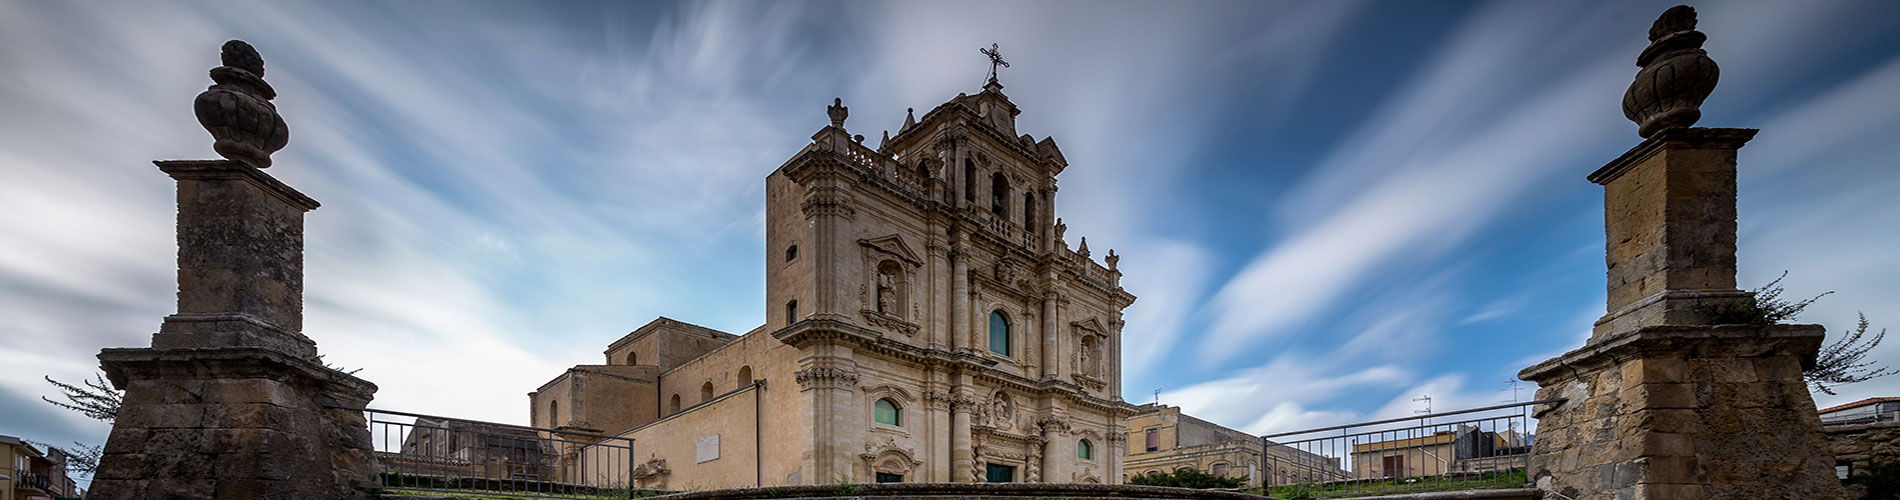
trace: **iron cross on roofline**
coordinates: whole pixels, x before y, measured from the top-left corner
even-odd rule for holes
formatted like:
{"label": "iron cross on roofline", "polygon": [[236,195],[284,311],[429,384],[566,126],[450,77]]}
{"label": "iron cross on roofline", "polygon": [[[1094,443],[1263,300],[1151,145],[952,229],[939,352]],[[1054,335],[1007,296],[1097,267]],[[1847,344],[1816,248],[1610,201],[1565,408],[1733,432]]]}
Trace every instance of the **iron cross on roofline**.
{"label": "iron cross on roofline", "polygon": [[1001,58],[999,44],[993,43],[991,48],[985,49],[979,47],[979,52],[987,56],[990,60],[992,66],[989,76],[989,81],[995,81],[997,77],[997,72],[998,66],[1003,67],[1010,67],[1010,64]]}

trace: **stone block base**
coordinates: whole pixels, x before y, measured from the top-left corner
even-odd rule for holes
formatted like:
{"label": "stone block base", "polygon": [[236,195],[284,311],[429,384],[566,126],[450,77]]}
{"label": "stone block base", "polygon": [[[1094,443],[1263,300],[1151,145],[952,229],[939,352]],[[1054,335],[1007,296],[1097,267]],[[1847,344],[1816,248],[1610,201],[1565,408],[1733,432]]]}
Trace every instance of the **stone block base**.
{"label": "stone block base", "polygon": [[1802,378],[1802,367],[1812,363],[1825,335],[1821,327],[1812,325],[1726,325],[1722,326],[1653,326],[1609,336],[1572,352],[1525,369],[1519,377],[1539,384],[1539,400],[1563,398],[1564,402],[1537,408],[1538,428],[1530,459],[1530,474],[1541,490],[1575,500],[1772,498],[1779,499],[1838,499],[1843,495],[1811,396]]}
{"label": "stone block base", "polygon": [[126,394],[88,494],[91,499],[180,499],[357,498],[370,474],[371,444],[367,423],[360,412],[327,408],[325,404],[361,408],[370,401],[376,387],[365,381],[274,350],[254,348],[209,348],[205,349],[106,349],[99,356],[110,380]]}

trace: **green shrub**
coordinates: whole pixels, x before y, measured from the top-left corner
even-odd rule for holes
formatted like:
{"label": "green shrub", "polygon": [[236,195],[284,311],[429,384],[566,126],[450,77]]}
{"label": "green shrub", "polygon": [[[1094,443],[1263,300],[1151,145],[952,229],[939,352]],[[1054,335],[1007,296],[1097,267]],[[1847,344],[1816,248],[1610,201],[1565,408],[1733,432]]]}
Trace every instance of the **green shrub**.
{"label": "green shrub", "polygon": [[1186,468],[1167,473],[1154,473],[1133,476],[1128,480],[1128,484],[1177,487],[1203,489],[1224,488],[1239,488],[1246,484],[1246,478],[1223,478],[1193,469]]}

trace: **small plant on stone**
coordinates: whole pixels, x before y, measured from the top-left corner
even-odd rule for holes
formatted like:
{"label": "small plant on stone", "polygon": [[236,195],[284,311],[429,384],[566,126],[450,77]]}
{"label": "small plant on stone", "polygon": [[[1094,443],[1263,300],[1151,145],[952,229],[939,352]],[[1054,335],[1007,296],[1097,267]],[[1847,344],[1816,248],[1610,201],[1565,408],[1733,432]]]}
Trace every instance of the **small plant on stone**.
{"label": "small plant on stone", "polygon": [[1885,328],[1868,338],[1869,323],[1864,313],[1859,315],[1857,327],[1845,336],[1823,347],[1813,368],[1804,372],[1804,377],[1812,389],[1834,396],[1833,386],[1862,382],[1895,373],[1890,367],[1875,367],[1874,361],[1864,361],[1865,356],[1884,339]]}
{"label": "small plant on stone", "polygon": [[837,482],[834,490],[831,496],[852,496],[856,494],[856,485],[850,482],[847,476],[840,474],[837,478]]}
{"label": "small plant on stone", "polygon": [[1787,275],[1785,271],[1781,276],[1761,287],[1750,291],[1753,300],[1704,304],[1698,304],[1692,309],[1705,316],[1710,324],[1721,325],[1770,325],[1792,320],[1816,300],[1834,292],[1828,291],[1807,299],[1792,303],[1781,297],[1785,290],[1780,284]]}

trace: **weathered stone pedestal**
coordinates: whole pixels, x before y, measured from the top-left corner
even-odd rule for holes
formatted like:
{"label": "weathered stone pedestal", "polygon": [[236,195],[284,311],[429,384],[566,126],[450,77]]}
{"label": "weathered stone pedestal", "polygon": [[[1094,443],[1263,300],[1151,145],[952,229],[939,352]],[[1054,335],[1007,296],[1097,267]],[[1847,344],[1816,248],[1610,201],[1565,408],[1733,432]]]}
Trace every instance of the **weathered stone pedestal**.
{"label": "weathered stone pedestal", "polygon": [[1663,129],[1588,177],[1604,187],[1608,309],[1584,347],[1522,370],[1519,377],[1539,384],[1538,400],[1563,400],[1534,410],[1538,425],[1528,471],[1545,497],[1575,500],[1675,499],[1838,499],[1843,494],[1802,370],[1814,363],[1825,336],[1820,326],[1771,324],[1713,325],[1712,310],[1746,304],[1754,298],[1736,288],[1736,152],[1756,130],[1679,128]]}
{"label": "weathered stone pedestal", "polygon": [[161,169],[178,181],[179,312],[165,319],[150,348],[106,349],[98,356],[108,377],[125,395],[88,499],[172,499],[357,498],[370,474],[371,450],[369,430],[361,412],[328,407],[364,408],[377,388],[371,383],[324,366],[317,357],[316,344],[301,334],[303,214],[318,204],[253,167],[232,160],[158,162]]}
{"label": "weathered stone pedestal", "polygon": [[1825,335],[1818,325],[1727,325],[1723,326],[1650,326],[1604,338],[1577,350],[1525,369],[1519,376],[1539,384],[1538,400],[1563,398],[1566,402],[1537,409],[1538,429],[1529,465],[1540,489],[1574,499],[1835,499],[1842,494],[1813,403],[1800,374],[1804,365],[1812,363]]}
{"label": "weathered stone pedestal", "polygon": [[127,392],[88,497],[94,499],[177,499],[356,498],[364,494],[360,487],[370,478],[371,441],[362,412],[324,408],[324,404],[361,408],[368,404],[376,389],[372,384],[305,359],[263,348],[181,348],[173,349],[107,349],[98,356],[115,386]]}

